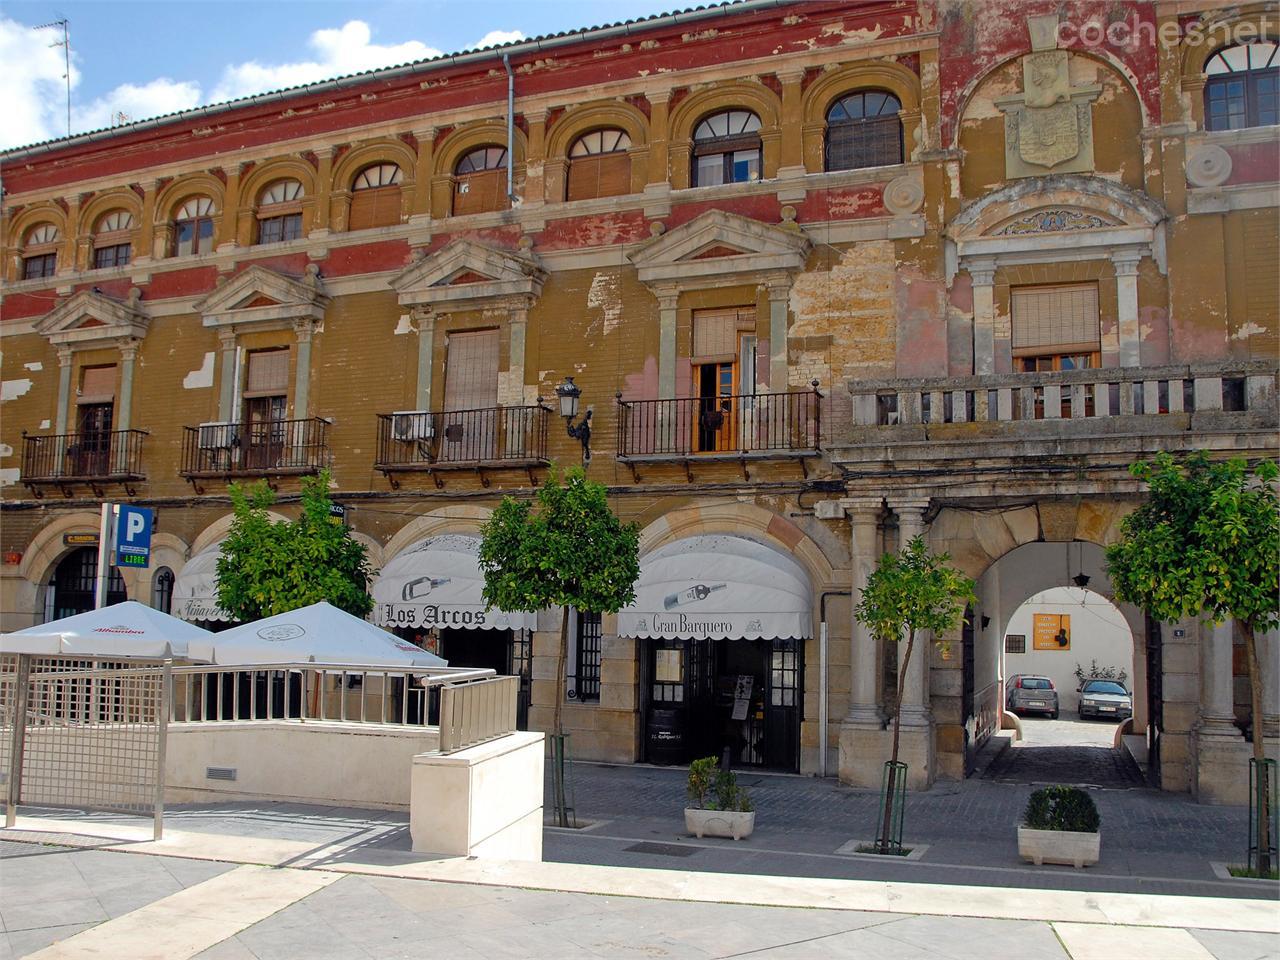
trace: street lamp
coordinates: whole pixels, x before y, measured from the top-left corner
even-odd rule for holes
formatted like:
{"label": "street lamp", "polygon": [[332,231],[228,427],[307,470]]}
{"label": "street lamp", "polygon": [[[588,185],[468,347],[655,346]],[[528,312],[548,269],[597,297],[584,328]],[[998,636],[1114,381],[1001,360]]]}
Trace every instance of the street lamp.
{"label": "street lamp", "polygon": [[582,460],[584,467],[590,463],[591,453],[589,446],[591,432],[590,421],[594,412],[588,408],[581,422],[576,424],[572,421],[577,417],[580,403],[581,389],[573,381],[573,377],[566,377],[563,383],[556,386],[555,391],[559,400],[560,414],[565,421],[568,436],[580,441],[582,446]]}

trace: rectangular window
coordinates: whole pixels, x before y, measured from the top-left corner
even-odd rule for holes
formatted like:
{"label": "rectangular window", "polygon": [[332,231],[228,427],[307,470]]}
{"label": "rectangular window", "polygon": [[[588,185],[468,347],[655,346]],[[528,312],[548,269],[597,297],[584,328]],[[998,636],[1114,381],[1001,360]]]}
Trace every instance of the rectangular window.
{"label": "rectangular window", "polygon": [[576,158],[570,161],[566,194],[567,201],[623,195],[630,192],[631,158],[625,151],[608,154]]}
{"label": "rectangular window", "polygon": [[176,256],[181,256],[211,252],[213,244],[213,221],[209,218],[202,218],[182,220],[175,223],[175,241],[174,248]]}
{"label": "rectangular window", "polygon": [[1008,634],[1005,639],[1005,652],[1008,654],[1026,654],[1026,635],[1020,635]]}
{"label": "rectangular window", "polygon": [[96,248],[94,252],[94,269],[101,269],[126,265],[131,261],[131,244],[123,243],[104,246]]}
{"label": "rectangular window", "polygon": [[116,365],[84,367],[81,372],[80,388],[77,395],[77,404],[109,404],[113,402],[116,379]]}
{"label": "rectangular window", "polygon": [[348,230],[352,231],[399,224],[401,217],[402,197],[400,185],[390,185],[357,190],[353,193],[348,220]]}
{"label": "rectangular window", "polygon": [[264,218],[259,221],[259,244],[264,244],[294,240],[301,238],[301,213],[295,213],[286,215]]}
{"label": "rectangular window", "polygon": [[[1096,283],[1014,288],[1011,292],[1012,330],[1012,346],[1015,357],[1027,357],[1092,354],[1100,350],[1098,291]],[[1053,369],[1072,369],[1071,365]]]}
{"label": "rectangular window", "polygon": [[577,611],[576,654],[576,699],[585,702],[598,702],[600,698],[600,679],[602,636],[602,614]]}
{"label": "rectangular window", "polygon": [[508,209],[509,203],[506,195],[507,175],[505,167],[480,172],[457,175],[455,183],[452,214],[457,216]]}
{"label": "rectangular window", "polygon": [[288,348],[252,351],[248,355],[247,370],[244,395],[248,398],[263,396],[287,395],[288,385],[290,352]]}
{"label": "rectangular window", "polygon": [[56,253],[50,253],[26,257],[23,261],[23,279],[30,279],[52,277],[56,271]]}

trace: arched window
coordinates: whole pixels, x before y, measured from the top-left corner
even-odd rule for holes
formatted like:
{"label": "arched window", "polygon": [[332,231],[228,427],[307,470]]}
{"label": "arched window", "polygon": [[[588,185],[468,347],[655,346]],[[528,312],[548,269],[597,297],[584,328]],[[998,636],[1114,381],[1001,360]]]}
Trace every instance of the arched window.
{"label": "arched window", "polygon": [[57,267],[57,245],[60,239],[59,231],[53,224],[43,223],[32,227],[27,233],[23,243],[22,272],[22,279],[53,277]]}
{"label": "arched window", "polygon": [[828,171],[854,169],[903,163],[903,143],[902,126],[899,116],[901,104],[893,94],[879,90],[867,90],[846,94],[828,109],[825,166]]}
{"label": "arched window", "polygon": [[610,128],[592,131],[578,138],[570,148],[568,178],[566,197],[568,201],[622,195],[631,191],[631,162],[627,152],[631,146],[630,136],[622,129]]}
{"label": "arched window", "polygon": [[348,230],[358,230],[398,224],[401,218],[401,192],[402,172],[398,165],[391,163],[383,163],[366,167],[359,172],[352,183],[352,197],[348,222]]}
{"label": "arched window", "polygon": [[301,203],[304,189],[298,180],[287,179],[273,182],[265,188],[259,198],[258,207],[258,244],[265,244],[299,239],[302,234],[302,224]]}
{"label": "arched window", "polygon": [[175,576],[172,570],[167,567],[159,567],[154,575],[152,583],[152,595],[151,606],[155,609],[167,614],[171,613]]}
{"label": "arched window", "polygon": [[1205,90],[1205,125],[1207,130],[1224,130],[1280,124],[1280,60],[1277,43],[1273,41],[1256,41],[1216,51],[1205,64],[1207,79]]}
{"label": "arched window", "polygon": [[199,196],[188,199],[176,213],[174,227],[174,256],[181,256],[211,252],[213,248],[213,222],[214,204],[210,198]]}
{"label": "arched window", "polygon": [[114,210],[100,217],[94,230],[93,243],[94,252],[93,267],[99,269],[121,266],[128,264],[131,258],[131,232],[134,226],[132,214],[124,210]]}
{"label": "arched window", "polygon": [[[96,547],[80,547],[70,552],[59,562],[47,587],[46,606],[46,618],[54,620],[94,610],[98,563],[98,551]],[[106,603],[110,605],[128,600],[124,582],[117,568],[112,567],[109,576]]]}
{"label": "arched window", "polygon": [[755,113],[743,110],[730,110],[713,114],[701,120],[694,131],[692,186],[702,186],[757,181],[761,175],[761,160],[760,119]]}
{"label": "arched window", "polygon": [[505,209],[508,205],[506,190],[507,151],[504,147],[490,145],[475,149],[464,155],[455,167],[455,182],[453,204],[453,215],[460,215]]}

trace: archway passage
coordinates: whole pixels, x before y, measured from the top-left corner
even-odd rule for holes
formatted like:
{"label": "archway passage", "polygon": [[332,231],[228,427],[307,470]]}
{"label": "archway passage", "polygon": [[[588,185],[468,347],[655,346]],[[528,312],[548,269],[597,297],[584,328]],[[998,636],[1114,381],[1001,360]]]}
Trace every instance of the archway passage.
{"label": "archway passage", "polygon": [[974,714],[999,715],[1005,728],[1016,725],[1022,734],[984,767],[983,778],[1017,783],[1056,783],[1113,788],[1144,786],[1146,782],[1136,759],[1144,757],[1146,704],[1144,634],[1134,630],[1143,623],[1133,610],[1121,610],[1105,597],[1109,589],[1102,566],[1102,550],[1092,543],[1036,543],[1021,546],[996,562],[977,583],[981,612],[974,629],[973,654],[964,658],[966,697],[973,697]]}
{"label": "archway passage", "polygon": [[[85,546],[71,551],[58,563],[47,589],[45,623],[78,614],[94,609],[98,564],[97,547]],[[120,573],[113,566],[108,581],[107,606],[128,600],[124,583]]]}

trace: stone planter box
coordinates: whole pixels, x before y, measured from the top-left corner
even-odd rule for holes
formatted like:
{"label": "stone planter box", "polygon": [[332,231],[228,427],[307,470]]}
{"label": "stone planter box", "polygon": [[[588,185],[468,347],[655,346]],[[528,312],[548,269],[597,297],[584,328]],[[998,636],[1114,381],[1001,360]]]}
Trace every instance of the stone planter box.
{"label": "stone planter box", "polygon": [[1100,856],[1100,833],[1040,830],[1032,829],[1019,825],[1017,831],[1019,856],[1037,866],[1047,863],[1070,865],[1079,868],[1097,863]]}
{"label": "stone planter box", "polygon": [[754,828],[755,812],[736,812],[689,808],[685,808],[686,829],[700,839],[705,836],[731,838],[735,840],[744,839],[750,836]]}

